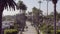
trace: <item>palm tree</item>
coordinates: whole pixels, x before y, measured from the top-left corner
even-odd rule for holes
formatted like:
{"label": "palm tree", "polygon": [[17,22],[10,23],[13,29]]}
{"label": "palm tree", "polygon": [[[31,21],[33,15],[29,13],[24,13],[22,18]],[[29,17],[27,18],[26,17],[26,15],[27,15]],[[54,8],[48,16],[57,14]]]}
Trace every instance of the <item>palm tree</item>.
{"label": "palm tree", "polygon": [[54,5],[54,34],[56,34],[56,5],[58,0],[52,0],[52,1]]}
{"label": "palm tree", "polygon": [[39,9],[41,9],[41,5],[42,1],[40,1],[42,0],[38,1],[39,5]]}
{"label": "palm tree", "polygon": [[21,13],[21,10],[25,12],[27,9],[26,5],[22,2],[24,1],[19,1],[18,3],[18,7],[17,7],[20,11]]}
{"label": "palm tree", "polygon": [[[19,9],[21,13],[22,12],[22,14],[20,14],[21,15],[20,18],[22,18],[20,20],[24,22],[22,23],[21,28],[22,28],[22,30],[20,34],[22,34],[23,31],[24,31],[24,28],[26,24],[25,21],[26,21],[26,18],[25,18],[26,16],[25,16],[25,12],[27,9],[26,5],[23,3],[23,1],[19,1],[17,4],[18,4],[18,6],[17,9]],[[24,20],[23,20],[24,17]],[[19,25],[20,26],[20,24]],[[22,26],[23,25],[23,26]]]}
{"label": "palm tree", "polygon": [[2,28],[2,14],[5,7],[5,9],[9,7],[8,6],[11,8],[15,9],[15,4],[17,6],[15,2],[12,0],[0,0],[0,34],[1,34]]}
{"label": "palm tree", "polygon": [[[49,8],[48,5],[49,5],[49,1],[52,1],[52,0],[46,0],[47,1],[47,16],[48,16],[48,9]],[[45,1],[45,0],[44,0]]]}

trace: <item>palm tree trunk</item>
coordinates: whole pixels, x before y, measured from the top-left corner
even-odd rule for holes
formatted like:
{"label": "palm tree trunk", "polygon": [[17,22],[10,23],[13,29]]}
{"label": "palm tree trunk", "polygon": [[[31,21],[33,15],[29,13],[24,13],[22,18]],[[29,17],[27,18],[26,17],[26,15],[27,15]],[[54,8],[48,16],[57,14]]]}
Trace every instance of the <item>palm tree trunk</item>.
{"label": "palm tree trunk", "polygon": [[3,10],[1,11],[0,9],[0,34],[2,34],[2,14]]}
{"label": "palm tree trunk", "polygon": [[54,34],[56,34],[56,4],[54,4]]}

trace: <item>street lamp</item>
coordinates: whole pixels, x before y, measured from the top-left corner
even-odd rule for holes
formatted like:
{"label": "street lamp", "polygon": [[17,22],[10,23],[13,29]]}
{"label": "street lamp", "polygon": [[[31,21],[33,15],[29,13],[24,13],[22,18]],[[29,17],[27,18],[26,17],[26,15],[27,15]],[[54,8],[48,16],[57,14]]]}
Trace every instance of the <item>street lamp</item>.
{"label": "street lamp", "polygon": [[54,5],[54,34],[56,34],[56,8],[57,0],[52,0],[52,1]]}

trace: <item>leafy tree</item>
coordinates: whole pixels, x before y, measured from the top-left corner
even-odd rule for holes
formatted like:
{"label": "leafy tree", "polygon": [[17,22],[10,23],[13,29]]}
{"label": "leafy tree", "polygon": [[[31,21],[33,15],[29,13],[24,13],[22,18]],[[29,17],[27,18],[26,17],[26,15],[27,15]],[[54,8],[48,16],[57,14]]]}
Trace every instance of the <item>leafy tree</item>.
{"label": "leafy tree", "polygon": [[[47,16],[50,18],[54,18],[54,12],[51,12],[50,15]],[[56,12],[57,22],[60,18],[60,13]]]}
{"label": "leafy tree", "polygon": [[[41,15],[42,15],[42,11],[38,9],[35,7],[32,8],[33,16],[34,18],[33,18],[33,21],[36,21],[34,22],[37,25],[39,24],[39,21],[40,19],[39,18],[41,18]],[[36,22],[36,23],[35,22]]]}
{"label": "leafy tree", "polygon": [[38,34],[39,34],[39,33],[40,28],[39,30],[40,25],[39,27],[40,23],[40,21],[39,23],[42,13],[42,11],[35,7],[32,8],[33,16],[33,23],[38,32]]}
{"label": "leafy tree", "polygon": [[39,16],[39,10],[35,7],[33,7],[32,10],[33,14],[37,16],[38,14]]}
{"label": "leafy tree", "polygon": [[60,20],[60,14],[59,12],[58,17]]}

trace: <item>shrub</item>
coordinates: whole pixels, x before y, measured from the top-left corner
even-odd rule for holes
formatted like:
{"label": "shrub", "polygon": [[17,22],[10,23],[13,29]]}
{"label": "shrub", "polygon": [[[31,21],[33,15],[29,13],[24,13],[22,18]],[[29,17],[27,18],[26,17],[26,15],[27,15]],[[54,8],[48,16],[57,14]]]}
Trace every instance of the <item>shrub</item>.
{"label": "shrub", "polygon": [[[60,30],[57,30],[56,33],[59,34],[60,34]],[[54,30],[51,30],[51,33],[54,34]]]}
{"label": "shrub", "polygon": [[14,29],[6,29],[5,31],[4,29],[4,34],[17,34],[18,32],[18,30]]}

